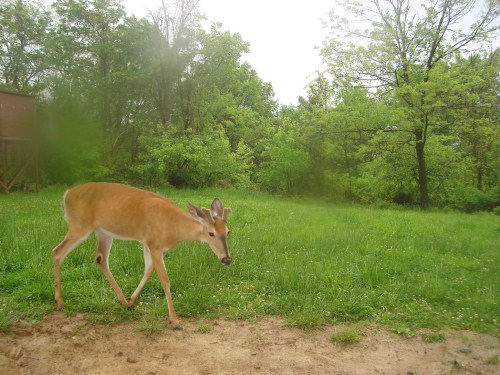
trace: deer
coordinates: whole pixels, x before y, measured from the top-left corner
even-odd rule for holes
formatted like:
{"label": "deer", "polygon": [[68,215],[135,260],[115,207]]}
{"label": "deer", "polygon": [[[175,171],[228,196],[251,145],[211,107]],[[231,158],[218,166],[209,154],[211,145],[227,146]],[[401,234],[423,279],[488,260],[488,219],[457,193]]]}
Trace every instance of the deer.
{"label": "deer", "polygon": [[[61,264],[66,256],[93,233],[97,236],[98,244],[95,262],[111,285],[121,304],[127,308],[133,308],[144,287],[154,270],[157,272],[167,301],[169,320],[174,329],[183,329],[175,311],[170,290],[170,282],[162,255],[181,241],[197,241],[206,242],[222,264],[227,266],[233,261],[230,256],[227,242],[230,232],[227,226],[227,218],[232,209],[223,207],[219,199],[215,198],[211,204],[211,209],[197,207],[187,201],[188,212],[183,210],[170,200],[162,195],[122,184],[102,182],[90,182],[75,186],[64,193],[62,202],[65,220],[68,224],[68,230],[63,240],[52,250],[54,269],[55,301],[59,310],[64,308],[61,284]],[[109,255],[113,239],[134,240],[143,244],[144,275],[128,302],[111,272],[109,266]]]}

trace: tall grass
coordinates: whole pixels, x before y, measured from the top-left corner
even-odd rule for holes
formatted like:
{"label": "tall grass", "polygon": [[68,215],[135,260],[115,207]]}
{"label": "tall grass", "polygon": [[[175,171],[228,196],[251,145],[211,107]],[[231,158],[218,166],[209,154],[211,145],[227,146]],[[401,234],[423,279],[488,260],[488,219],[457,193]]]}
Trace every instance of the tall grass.
{"label": "tall grass", "polygon": [[[299,199],[280,199],[267,195],[222,190],[182,191],[162,191],[182,207],[186,200],[206,207],[216,195],[233,210],[229,218],[231,233],[229,244],[234,263],[228,267],[222,266],[204,243],[182,243],[165,255],[176,310],[180,316],[223,316],[229,318],[250,318],[265,314],[284,316],[290,324],[306,327],[332,322],[339,323],[365,321],[412,329],[420,327],[472,329],[499,335],[500,220],[498,216],[341,206]],[[60,205],[63,188],[51,188],[36,194],[20,194],[0,195],[0,329],[7,329],[18,319],[37,320],[56,308],[53,301],[51,249],[60,242],[66,230]],[[92,237],[67,257],[62,267],[63,293],[68,313],[84,312],[91,321],[110,322],[128,319],[141,320],[146,324],[160,320],[167,315],[163,291],[156,275],[146,286],[135,310],[122,309],[111,288],[94,263],[96,240]],[[142,277],[143,261],[140,244],[115,240],[110,258],[111,269],[126,295],[130,295]]]}

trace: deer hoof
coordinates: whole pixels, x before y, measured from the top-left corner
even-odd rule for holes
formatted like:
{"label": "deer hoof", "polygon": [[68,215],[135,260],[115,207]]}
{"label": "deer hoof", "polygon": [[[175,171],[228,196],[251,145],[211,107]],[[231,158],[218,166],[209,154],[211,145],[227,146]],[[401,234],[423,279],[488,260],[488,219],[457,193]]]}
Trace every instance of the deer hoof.
{"label": "deer hoof", "polygon": [[183,330],[180,320],[176,320],[174,321],[170,321],[171,325],[172,325],[173,329],[174,330],[178,331]]}

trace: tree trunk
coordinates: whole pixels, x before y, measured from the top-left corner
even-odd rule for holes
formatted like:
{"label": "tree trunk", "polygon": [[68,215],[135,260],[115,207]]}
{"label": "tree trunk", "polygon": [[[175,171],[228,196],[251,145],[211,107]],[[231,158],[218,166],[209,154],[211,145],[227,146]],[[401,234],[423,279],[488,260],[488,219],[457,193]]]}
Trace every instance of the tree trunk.
{"label": "tree trunk", "polygon": [[[483,169],[481,165],[476,166],[477,182],[476,186],[478,190],[482,190],[483,188]],[[479,164],[480,162],[478,161],[477,163]]]}
{"label": "tree trunk", "polygon": [[415,148],[416,152],[418,167],[418,180],[419,192],[420,208],[427,208],[430,203],[428,192],[428,184],[425,157],[424,151],[425,145],[424,139],[422,139],[422,135],[420,131],[416,131],[415,133],[417,140]]}

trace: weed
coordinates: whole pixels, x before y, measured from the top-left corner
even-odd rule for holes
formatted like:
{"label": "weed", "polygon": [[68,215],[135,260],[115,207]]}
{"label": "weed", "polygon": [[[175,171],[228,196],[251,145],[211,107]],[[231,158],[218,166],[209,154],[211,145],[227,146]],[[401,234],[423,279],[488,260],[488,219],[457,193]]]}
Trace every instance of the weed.
{"label": "weed", "polygon": [[452,363],[452,370],[457,371],[459,371],[465,369],[465,366],[456,360],[455,359]]}
{"label": "weed", "polygon": [[203,334],[207,334],[212,332],[213,330],[213,326],[208,324],[203,323],[199,323],[196,329],[196,331]]}
{"label": "weed", "polygon": [[500,364],[500,362],[499,355],[494,355],[486,360],[486,364],[491,365],[496,365]]}
{"label": "weed", "polygon": [[439,333],[425,333],[421,335],[422,340],[427,343],[440,343],[445,341],[445,337],[443,334]]}
{"label": "weed", "polygon": [[416,336],[416,333],[414,329],[410,327],[406,326],[398,326],[392,330],[400,336],[402,336],[406,338],[412,338]]}
{"label": "weed", "polygon": [[331,339],[335,344],[340,345],[350,345],[358,343],[361,341],[361,335],[357,329],[353,328],[344,328],[346,329],[341,329],[332,333]]}

